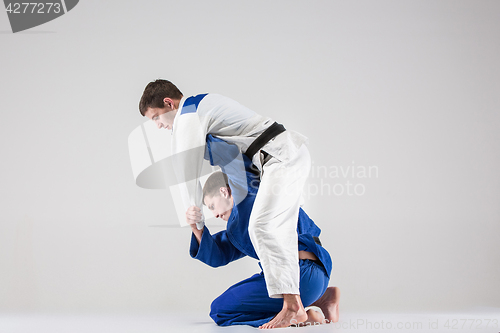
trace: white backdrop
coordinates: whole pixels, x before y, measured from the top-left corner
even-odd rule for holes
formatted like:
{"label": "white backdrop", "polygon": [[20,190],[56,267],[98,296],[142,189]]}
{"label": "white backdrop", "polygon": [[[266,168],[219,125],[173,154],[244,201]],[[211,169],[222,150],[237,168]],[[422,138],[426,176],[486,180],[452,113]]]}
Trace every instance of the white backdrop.
{"label": "white backdrop", "polygon": [[[228,286],[258,271],[255,260],[243,259],[224,268],[212,269],[188,257],[190,232],[171,221],[172,203],[166,190],[143,190],[134,184],[127,146],[128,134],[145,121],[138,112],[138,103],[146,83],[157,78],[170,79],[188,96],[208,92],[221,93],[308,136],[314,165],[307,188],[306,210],[322,229],[322,244],[330,251],[334,264],[331,284],[342,288],[342,309],[361,311],[443,311],[489,306],[500,307],[500,241],[500,144],[500,2],[496,1],[154,1],[82,0],[71,12],[49,23],[21,33],[11,34],[6,12],[0,10],[0,155],[0,311],[75,312],[153,312],[203,310]],[[153,225],[174,225],[170,228],[158,228]]]}

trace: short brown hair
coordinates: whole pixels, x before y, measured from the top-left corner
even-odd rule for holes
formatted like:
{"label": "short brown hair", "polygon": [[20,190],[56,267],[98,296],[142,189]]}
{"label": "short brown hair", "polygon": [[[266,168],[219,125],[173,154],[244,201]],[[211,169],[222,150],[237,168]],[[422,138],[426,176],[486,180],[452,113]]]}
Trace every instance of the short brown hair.
{"label": "short brown hair", "polygon": [[227,187],[230,194],[230,189],[227,175],[220,171],[216,171],[209,176],[203,187],[203,198],[202,200],[204,204],[205,197],[209,196],[213,197],[218,194],[221,187]]}
{"label": "short brown hair", "polygon": [[169,81],[161,79],[157,79],[147,85],[144,91],[139,104],[139,111],[143,117],[148,108],[164,108],[164,98],[168,97],[168,98],[180,100],[184,96],[181,92],[174,84]]}

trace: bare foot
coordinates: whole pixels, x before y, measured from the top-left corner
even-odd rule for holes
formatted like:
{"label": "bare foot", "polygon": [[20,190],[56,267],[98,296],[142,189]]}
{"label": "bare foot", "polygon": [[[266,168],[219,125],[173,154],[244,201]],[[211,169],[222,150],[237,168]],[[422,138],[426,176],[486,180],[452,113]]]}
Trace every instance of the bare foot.
{"label": "bare foot", "polygon": [[340,292],[338,287],[328,287],[322,297],[312,304],[312,306],[316,306],[320,308],[323,312],[325,319],[327,323],[333,323],[338,322],[339,318],[339,304]]}
{"label": "bare foot", "polygon": [[323,324],[327,323],[325,318],[323,314],[321,312],[311,308],[306,311],[307,313],[307,320],[303,322],[293,326],[303,327],[306,326],[314,326]]}
{"label": "bare foot", "polygon": [[286,309],[282,309],[271,321],[259,327],[260,329],[264,329],[281,328],[299,324],[307,320],[308,316],[304,309],[300,311],[295,311]]}
{"label": "bare foot", "polygon": [[[262,329],[281,328],[301,323],[307,320],[308,316],[300,300],[300,296],[296,295],[284,295],[284,304],[283,308],[272,320],[258,328]],[[292,296],[294,301],[290,301]]]}

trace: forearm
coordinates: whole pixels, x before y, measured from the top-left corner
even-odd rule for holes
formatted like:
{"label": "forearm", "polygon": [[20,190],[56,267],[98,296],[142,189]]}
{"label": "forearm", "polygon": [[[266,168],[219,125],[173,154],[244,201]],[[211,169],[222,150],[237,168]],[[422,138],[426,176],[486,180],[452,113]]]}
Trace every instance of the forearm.
{"label": "forearm", "polygon": [[200,230],[197,229],[196,225],[191,225],[192,231],[199,245],[201,242],[201,240],[204,228]]}
{"label": "forearm", "polygon": [[209,229],[205,226],[203,230],[197,230],[196,228],[192,228],[191,242],[190,247],[190,253],[191,257],[199,260],[212,267],[217,267],[225,265],[246,255],[240,251],[231,243],[226,234],[225,230],[211,236]]}

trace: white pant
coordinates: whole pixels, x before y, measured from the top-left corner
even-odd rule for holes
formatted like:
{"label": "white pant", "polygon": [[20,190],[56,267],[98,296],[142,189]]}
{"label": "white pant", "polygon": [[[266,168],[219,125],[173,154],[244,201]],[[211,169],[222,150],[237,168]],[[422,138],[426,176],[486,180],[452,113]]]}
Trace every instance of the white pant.
{"label": "white pant", "polygon": [[256,252],[260,259],[265,278],[269,297],[278,298],[285,294],[299,294],[299,281],[300,273],[299,269],[297,223],[300,204],[303,188],[311,167],[311,159],[307,147],[303,144],[292,157],[283,162],[274,156],[263,165],[260,186],[254,204],[249,223],[249,236]]}

